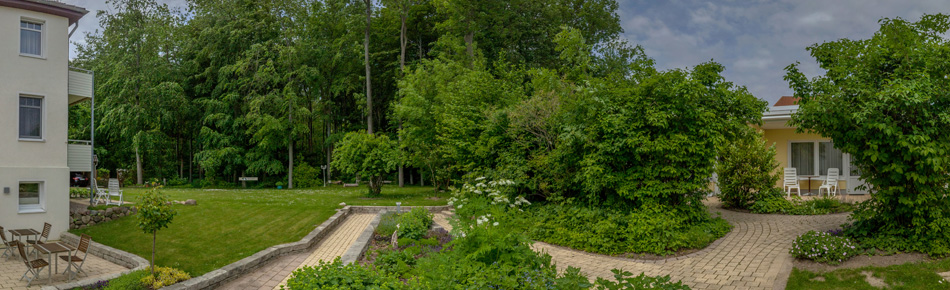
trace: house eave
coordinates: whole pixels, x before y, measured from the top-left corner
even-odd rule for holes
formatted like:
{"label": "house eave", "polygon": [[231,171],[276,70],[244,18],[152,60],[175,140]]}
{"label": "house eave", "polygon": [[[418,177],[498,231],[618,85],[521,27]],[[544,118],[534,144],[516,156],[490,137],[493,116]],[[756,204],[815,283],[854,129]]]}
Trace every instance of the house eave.
{"label": "house eave", "polygon": [[42,0],[0,0],[0,6],[22,9],[64,17],[69,20],[69,25],[73,25],[89,12],[89,11],[81,7],[71,5],[54,1]]}

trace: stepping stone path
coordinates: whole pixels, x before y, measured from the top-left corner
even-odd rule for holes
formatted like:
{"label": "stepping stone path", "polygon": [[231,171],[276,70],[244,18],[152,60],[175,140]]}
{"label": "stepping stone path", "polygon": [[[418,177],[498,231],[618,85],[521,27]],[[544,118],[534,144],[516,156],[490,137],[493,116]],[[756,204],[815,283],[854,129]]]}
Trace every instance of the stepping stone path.
{"label": "stepping stone path", "polygon": [[312,252],[307,252],[282,257],[252,272],[227,283],[218,289],[256,289],[265,290],[280,289],[280,285],[285,285],[294,270],[307,266],[313,266],[318,265],[320,261],[330,261],[343,255],[371,222],[377,214],[351,214],[327,236],[317,244]]}

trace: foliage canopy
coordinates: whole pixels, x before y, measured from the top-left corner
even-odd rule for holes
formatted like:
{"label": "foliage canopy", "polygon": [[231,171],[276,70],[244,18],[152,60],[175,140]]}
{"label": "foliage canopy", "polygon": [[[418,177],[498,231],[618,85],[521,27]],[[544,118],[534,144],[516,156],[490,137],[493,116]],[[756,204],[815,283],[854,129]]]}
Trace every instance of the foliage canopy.
{"label": "foliage canopy", "polygon": [[[950,254],[950,202],[947,186],[950,181],[950,105],[950,63],[950,42],[943,37],[950,27],[950,20],[946,14],[925,15],[917,22],[885,18],[880,21],[880,28],[870,39],[856,40],[845,39],[813,45],[807,48],[826,74],[808,80],[795,64],[788,66],[786,78],[799,100],[800,108],[791,121],[800,131],[809,130],[831,138],[840,150],[851,155],[853,164],[861,169],[861,177],[870,187],[871,199],[860,206],[851,217],[853,225],[848,232],[865,245],[909,251],[915,250],[942,255]],[[899,239],[907,242],[895,243]]]}

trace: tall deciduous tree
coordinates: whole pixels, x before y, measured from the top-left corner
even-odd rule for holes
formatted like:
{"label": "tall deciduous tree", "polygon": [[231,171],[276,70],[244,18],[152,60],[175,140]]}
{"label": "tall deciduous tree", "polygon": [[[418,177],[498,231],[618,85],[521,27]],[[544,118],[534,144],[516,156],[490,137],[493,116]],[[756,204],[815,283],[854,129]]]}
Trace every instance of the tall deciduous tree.
{"label": "tall deciduous tree", "polygon": [[97,95],[99,99],[99,131],[108,138],[101,138],[110,150],[104,158],[109,165],[121,166],[122,154],[130,149],[134,155],[137,183],[142,184],[147,161],[152,161],[150,168],[158,167],[170,140],[169,136],[175,125],[190,104],[178,82],[179,44],[176,35],[184,19],[181,15],[151,0],[110,0],[114,13],[99,11],[100,23],[104,30],[101,35],[87,35],[87,44],[80,46],[76,63],[97,72]]}
{"label": "tall deciduous tree", "polygon": [[[950,201],[947,186],[950,181],[950,82],[950,63],[950,42],[944,37],[950,27],[950,16],[939,14],[923,16],[918,22],[885,18],[880,21],[880,29],[870,39],[856,40],[845,39],[812,45],[807,49],[826,73],[809,80],[798,69],[797,64],[788,65],[786,79],[799,99],[799,110],[791,117],[800,132],[807,130],[831,138],[838,149],[851,155],[852,164],[861,169],[861,177],[870,185],[871,199],[861,205],[851,216],[854,225],[848,231],[868,246],[895,247],[903,251],[921,251],[938,255],[950,255]],[[892,243],[897,239],[908,241],[903,243]]]}

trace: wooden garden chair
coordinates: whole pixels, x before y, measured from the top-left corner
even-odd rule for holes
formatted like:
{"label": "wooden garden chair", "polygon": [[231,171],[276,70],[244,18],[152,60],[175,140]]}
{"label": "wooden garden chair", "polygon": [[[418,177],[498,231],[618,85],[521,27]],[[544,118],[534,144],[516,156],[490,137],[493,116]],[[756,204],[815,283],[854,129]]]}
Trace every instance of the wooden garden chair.
{"label": "wooden garden chair", "polygon": [[1,257],[6,257],[11,258],[16,255],[15,249],[20,243],[18,240],[8,241],[5,234],[5,229],[2,227],[0,227],[0,238],[2,238],[2,243],[4,247],[3,253]]}
{"label": "wooden garden chair", "polygon": [[[27,271],[21,276],[20,280],[23,280],[24,278],[28,278],[28,282],[27,287],[31,285],[32,281],[38,278],[40,273],[42,269],[51,265],[43,259],[39,259],[29,260],[23,248],[24,246],[21,242],[17,246],[18,251],[22,260],[27,268]],[[28,277],[28,274],[32,274],[34,277]]]}
{"label": "wooden garden chair", "polygon": [[[89,245],[91,242],[91,237],[85,234],[82,234],[77,249],[76,255],[70,256],[60,256],[60,258],[68,263],[67,270],[63,273],[70,273],[70,279],[76,276],[80,273],[86,273],[81,269],[88,254],[87,252]],[[78,255],[80,251],[82,255],[81,259]],[[72,271],[72,267],[76,269],[76,272]]]}

